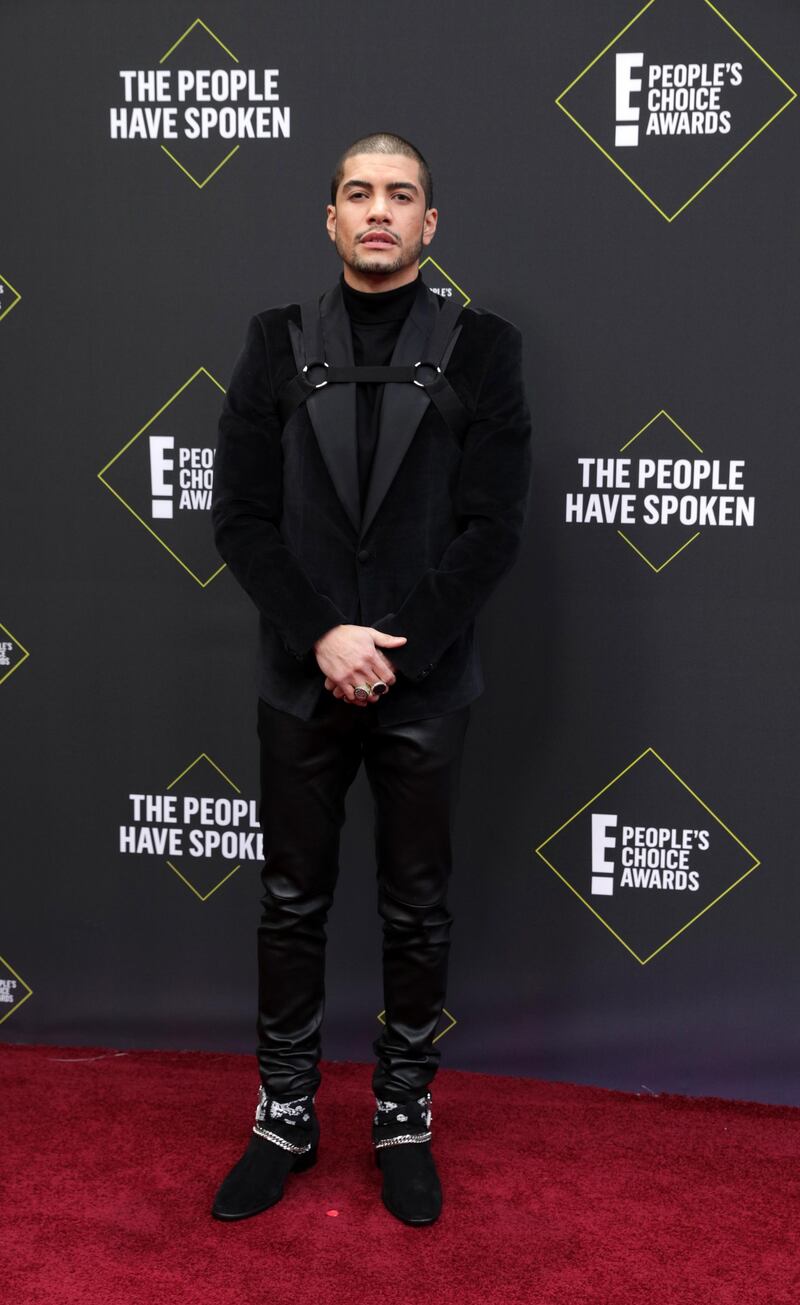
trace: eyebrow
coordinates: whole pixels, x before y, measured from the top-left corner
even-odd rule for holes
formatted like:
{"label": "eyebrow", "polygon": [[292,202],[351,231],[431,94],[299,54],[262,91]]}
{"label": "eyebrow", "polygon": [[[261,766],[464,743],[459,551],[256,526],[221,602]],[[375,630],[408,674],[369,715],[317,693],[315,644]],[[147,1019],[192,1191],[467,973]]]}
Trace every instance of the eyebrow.
{"label": "eyebrow", "polygon": [[[418,187],[414,184],[408,181],[394,181],[387,184],[386,189],[406,189],[418,193]],[[369,189],[373,188],[372,183],[355,179],[352,179],[344,183],[343,188],[358,187]]]}

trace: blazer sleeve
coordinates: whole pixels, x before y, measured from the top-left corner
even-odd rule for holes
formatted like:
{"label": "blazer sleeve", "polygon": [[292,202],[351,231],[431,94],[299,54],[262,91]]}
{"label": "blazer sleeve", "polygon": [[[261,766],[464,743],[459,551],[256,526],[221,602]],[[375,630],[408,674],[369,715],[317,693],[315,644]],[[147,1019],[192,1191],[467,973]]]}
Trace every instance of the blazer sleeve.
{"label": "blazer sleeve", "polygon": [[467,428],[455,496],[455,512],[465,527],[448,545],[437,568],[426,571],[395,612],[385,615],[373,626],[388,633],[408,636],[405,645],[385,650],[395,668],[416,681],[424,679],[448,647],[475,616],[517,558],[527,514],[531,472],[531,422],[522,379],[522,335],[516,327],[507,322],[491,347],[477,399],[475,417]]}
{"label": "blazer sleeve", "polygon": [[211,514],[217,550],[264,617],[276,627],[288,651],[300,661],[312,650],[314,642],[335,625],[345,623],[345,617],[328,597],[317,591],[296,557],[285,544],[279,530],[282,505],[282,462],[281,425],[271,389],[268,355],[262,324],[254,315],[249,322],[245,342],[234,368],[220,416],[214,466]]}

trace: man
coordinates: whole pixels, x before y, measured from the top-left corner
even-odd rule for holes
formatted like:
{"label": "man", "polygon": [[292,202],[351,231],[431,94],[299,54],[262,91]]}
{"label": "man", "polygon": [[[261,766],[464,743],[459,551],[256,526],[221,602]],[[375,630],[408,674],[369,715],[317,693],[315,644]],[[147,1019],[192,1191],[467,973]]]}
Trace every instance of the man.
{"label": "man", "polygon": [[372,1142],[386,1208],[409,1225],[431,1223],[442,1210],[441,1186],[431,1150],[432,1082],[441,1056],[433,1041],[445,999],[451,917],[446,902],[461,754],[472,703],[484,689],[474,618],[517,557],[526,514],[530,472],[530,421],[521,378],[521,337],[516,327],[492,313],[461,309],[428,290],[419,274],[419,257],[437,230],[430,171],[419,150],[401,137],[382,132],[359,139],[341,157],[332,181],[326,228],[343,265],[338,284],[306,304],[273,308],[253,316],[223,404],[215,464],[212,515],[217,549],[259,610],[260,819],[266,843],[258,947],[258,1105],[248,1146],[217,1192],[212,1212],[218,1219],[248,1218],[280,1200],[288,1173],[310,1168],[316,1159],[320,1127],[313,1104],[318,1087],[327,914],[334,894],[346,795],[363,759],[374,799],[379,912],[382,917],[385,1026],[374,1046]]}

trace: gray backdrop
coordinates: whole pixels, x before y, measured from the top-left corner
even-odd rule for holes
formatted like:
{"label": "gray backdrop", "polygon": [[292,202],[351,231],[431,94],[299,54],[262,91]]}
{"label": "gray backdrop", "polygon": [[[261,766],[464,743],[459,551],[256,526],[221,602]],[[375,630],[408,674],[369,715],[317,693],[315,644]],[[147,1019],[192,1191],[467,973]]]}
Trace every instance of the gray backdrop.
{"label": "gray backdrop", "polygon": [[[798,889],[794,833],[797,775],[796,85],[800,13],[788,0],[650,0],[407,3],[404,7],[208,0],[201,11],[184,0],[6,0],[2,10],[4,131],[0,314],[5,419],[0,488],[0,713],[4,756],[0,1018],[6,1042],[253,1050],[258,864],[251,805],[257,794],[255,610],[213,551],[202,469],[214,444],[220,402],[251,313],[323,290],[340,272],[323,224],[330,172],[340,149],[364,131],[394,129],[418,144],[432,166],[441,221],[424,273],[432,288],[503,314],[522,328],[534,432],[534,481],[523,555],[479,618],[487,690],[474,707],[465,756],[451,901],[455,916],[448,1009],[440,1031],[443,1065],[615,1086],[797,1103]],[[324,1056],[369,1061],[383,1007],[369,790],[362,770],[350,794],[330,937]],[[206,109],[207,139],[191,136]]]}

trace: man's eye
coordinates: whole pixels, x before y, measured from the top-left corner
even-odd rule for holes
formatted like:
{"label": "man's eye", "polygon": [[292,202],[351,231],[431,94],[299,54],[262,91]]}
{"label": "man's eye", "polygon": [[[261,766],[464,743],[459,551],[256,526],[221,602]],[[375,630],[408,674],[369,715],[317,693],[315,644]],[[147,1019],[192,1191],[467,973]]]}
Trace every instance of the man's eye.
{"label": "man's eye", "polygon": [[[411,202],[411,196],[405,192],[397,192],[393,195],[393,199],[401,199],[407,202]],[[350,192],[349,198],[354,199],[362,198],[366,197],[365,192]]]}

